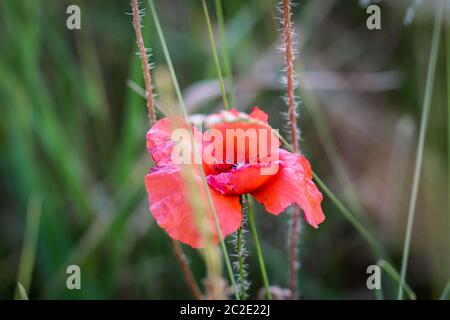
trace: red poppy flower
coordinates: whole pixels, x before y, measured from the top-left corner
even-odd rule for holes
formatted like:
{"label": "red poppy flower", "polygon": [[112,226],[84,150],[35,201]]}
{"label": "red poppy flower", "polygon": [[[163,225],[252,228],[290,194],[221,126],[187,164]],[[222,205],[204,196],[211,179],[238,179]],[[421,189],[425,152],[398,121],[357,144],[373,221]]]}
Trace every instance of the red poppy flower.
{"label": "red poppy flower", "polygon": [[[293,204],[299,205],[303,210],[306,221],[315,228],[325,219],[321,206],[322,195],[312,180],[312,172],[309,162],[304,156],[281,149],[279,140],[274,136],[268,124],[268,115],[256,107],[249,115],[232,110],[209,116],[206,122],[223,137],[223,152],[218,148],[212,149],[209,161],[202,157],[201,164],[205,173],[209,189],[223,236],[231,234],[239,228],[242,218],[240,202],[240,195],[248,193],[264,206],[269,213],[277,215]],[[162,118],[147,132],[147,148],[156,165],[145,178],[146,187],[151,211],[157,222],[172,237],[195,248],[203,246],[203,242],[196,226],[194,214],[189,196],[189,191],[183,176],[183,166],[191,166],[201,195],[206,193],[201,174],[196,165],[174,163],[172,153],[177,143],[171,137],[174,129],[180,127],[173,118]],[[246,142],[243,147],[235,141],[237,136],[226,136],[230,129],[248,133],[250,129],[270,129],[269,137],[245,135]],[[215,142],[210,136],[210,132],[201,133],[193,126],[191,132],[195,142],[205,150]],[[212,229],[214,230],[213,241],[217,243],[219,239],[212,220],[212,213],[208,212]],[[268,170],[275,165],[277,169],[268,174],[263,174],[264,169]],[[226,148],[230,145],[236,146],[231,152]],[[205,196],[204,203],[208,204]]]}

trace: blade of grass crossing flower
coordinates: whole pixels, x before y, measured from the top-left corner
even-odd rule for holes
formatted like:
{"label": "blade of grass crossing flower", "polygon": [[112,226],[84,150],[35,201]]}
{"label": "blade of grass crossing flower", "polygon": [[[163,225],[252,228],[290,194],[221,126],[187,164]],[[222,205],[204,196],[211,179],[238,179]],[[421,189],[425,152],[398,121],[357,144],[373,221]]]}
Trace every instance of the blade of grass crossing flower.
{"label": "blade of grass crossing flower", "polygon": [[[150,71],[149,56],[145,46],[141,28],[141,22],[143,15],[142,11],[139,7],[140,3],[136,0],[132,0],[131,3],[132,8],[133,24],[135,31],[141,62],[142,69],[145,82],[145,96],[147,104],[147,110],[149,118],[149,124],[151,128],[157,122],[156,116],[154,99],[153,94],[153,83]],[[196,299],[201,299],[201,294],[190,267],[181,247],[177,241],[173,239],[172,243],[176,257],[181,267],[187,283]]]}
{"label": "blade of grass crossing flower", "polygon": [[397,297],[400,301],[403,297],[404,287],[408,263],[413,225],[414,221],[417,197],[420,180],[423,157],[424,147],[429,118],[435,75],[436,65],[438,57],[439,41],[441,32],[444,9],[444,1],[440,0],[436,5],[435,22],[433,33],[432,46],[429,60],[426,84],[420,127],[415,166],[408,213],[408,217],[405,236],[402,261],[400,280]]}
{"label": "blade of grass crossing flower", "polygon": [[219,37],[221,45],[220,49],[223,63],[225,77],[229,80],[229,93],[231,105],[236,108],[237,103],[236,92],[234,86],[233,74],[232,69],[229,52],[228,45],[227,34],[225,28],[225,22],[223,12],[222,0],[215,0],[215,4],[217,20],[219,29]]}
{"label": "blade of grass crossing flower", "polygon": [[[178,99],[181,109],[183,115],[187,122],[187,114],[184,102],[175,72],[167,45],[165,39],[153,0],[148,0],[150,9],[163,50],[163,54],[164,54]],[[202,180],[205,187],[209,205],[212,211],[215,225],[218,233],[225,262],[229,278],[233,288],[235,296],[239,301],[240,297],[234,277],[231,264],[226,246],[225,246],[223,234],[222,234],[215,209],[203,169],[201,165],[198,165]],[[226,96],[224,102],[226,101]]]}
{"label": "blade of grass crossing flower", "polygon": [[[399,274],[392,265],[387,261],[383,259],[379,259],[381,260],[378,260],[377,265],[385,271],[392,279],[398,283],[400,282],[400,276]],[[407,283],[405,283],[405,291],[410,299],[412,300],[416,300],[417,298],[416,294],[415,293]]]}
{"label": "blade of grass crossing flower", "polygon": [[250,227],[255,244],[258,260],[260,267],[266,295],[266,298],[270,300],[272,299],[272,295],[271,295],[269,282],[264,261],[263,256],[262,250],[260,244],[258,235],[252,209],[252,201],[249,195],[245,196],[246,200],[248,209],[248,218]]}
{"label": "blade of grass crossing flower", "polygon": [[214,58],[216,69],[218,75],[221,92],[225,109],[228,110],[229,108],[227,99],[226,95],[226,91],[223,78],[219,59],[216,47],[215,42],[214,36],[210,19],[206,2],[206,0],[202,0],[202,4],[205,17],[208,29],[209,36],[210,40],[210,43]]}
{"label": "blade of grass crossing flower", "polygon": [[[26,217],[25,233],[20,262],[18,277],[18,284],[15,294],[15,299],[20,299],[22,295],[20,289],[25,287],[29,289],[30,287],[32,275],[35,259],[38,240],[42,204],[42,200],[40,196],[35,196],[30,199]],[[22,290],[26,293],[25,289]]]}

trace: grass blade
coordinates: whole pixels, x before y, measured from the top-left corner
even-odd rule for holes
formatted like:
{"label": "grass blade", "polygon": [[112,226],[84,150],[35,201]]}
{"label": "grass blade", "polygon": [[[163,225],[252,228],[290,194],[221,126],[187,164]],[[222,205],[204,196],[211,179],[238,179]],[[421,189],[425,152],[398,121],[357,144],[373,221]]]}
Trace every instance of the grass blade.
{"label": "grass blade", "polygon": [[209,36],[210,40],[210,43],[214,58],[216,69],[216,71],[218,75],[221,92],[225,109],[227,110],[229,109],[224,82],[222,75],[220,63],[216,47],[215,42],[214,36],[211,23],[209,16],[206,0],[202,0],[202,4],[205,17],[208,29]]}
{"label": "grass blade", "polygon": [[229,80],[229,86],[230,102],[233,107],[237,107],[237,103],[236,94],[234,86],[233,74],[232,69],[228,47],[227,34],[226,34],[224,17],[223,14],[222,0],[215,0],[216,13],[219,31],[219,37],[221,45],[221,54],[222,58],[225,77]]}
{"label": "grass blade", "polygon": [[437,59],[438,59],[439,39],[440,39],[444,8],[444,1],[440,1],[436,7],[435,22],[433,36],[426,83],[425,95],[423,103],[418,145],[417,149],[415,167],[410,199],[407,224],[403,252],[401,271],[401,276],[398,291],[398,299],[401,300],[403,296],[404,287],[408,263],[412,231],[414,220],[417,198],[422,166],[425,140],[428,125],[434,82]]}

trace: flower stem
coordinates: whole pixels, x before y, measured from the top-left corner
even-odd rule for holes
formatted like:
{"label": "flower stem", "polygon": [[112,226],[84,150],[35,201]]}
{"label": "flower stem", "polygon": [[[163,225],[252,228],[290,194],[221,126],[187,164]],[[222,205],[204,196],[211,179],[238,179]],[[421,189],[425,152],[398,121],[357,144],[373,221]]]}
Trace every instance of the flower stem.
{"label": "flower stem", "polygon": [[[294,62],[293,41],[293,35],[291,21],[291,0],[283,0],[283,20],[284,18],[283,33],[285,55],[287,94],[288,113],[290,125],[291,142],[295,152],[299,153],[300,149],[299,142],[299,131],[297,125],[296,104],[294,90],[295,88],[294,69],[293,60]],[[289,241],[289,285],[291,292],[291,299],[293,300],[297,299],[297,293],[298,279],[297,275],[298,271],[298,251],[299,227],[300,207],[295,207],[292,214]]]}
{"label": "flower stem", "polygon": [[398,298],[400,301],[403,297],[405,280],[407,271],[410,246],[415,214],[416,204],[421,173],[426,132],[428,125],[435,74],[439,46],[439,42],[443,17],[443,9],[444,1],[439,1],[439,5],[436,6],[435,21],[432,44],[428,68],[424,101],[421,119],[418,144],[416,156],[416,160],[410,199],[407,224],[404,245],[398,293]]}
{"label": "flower stem", "polygon": [[245,195],[248,211],[248,216],[250,228],[254,239],[257,254],[262,276],[263,282],[265,287],[266,297],[267,299],[271,300],[272,296],[270,291],[270,287],[266,270],[262,252],[257,232],[256,225],[254,219],[252,207],[252,203],[251,199],[249,195]]}
{"label": "flower stem", "polygon": [[139,8],[139,4],[138,0],[132,0],[131,3],[132,8],[133,24],[135,32],[141,60],[142,68],[143,73],[145,82],[145,92],[147,105],[147,109],[151,127],[156,121],[156,115],[154,105],[153,95],[152,88],[152,80],[150,72],[150,68],[148,60],[147,51],[145,47],[141,29],[141,23],[142,13]]}
{"label": "flower stem", "polygon": [[290,122],[290,126],[291,142],[294,148],[295,152],[299,153],[299,137],[297,124],[296,111],[296,104],[294,91],[295,87],[294,70],[294,65],[293,63],[294,59],[293,46],[292,42],[293,40],[291,20],[292,13],[291,12],[291,0],[283,0],[283,11],[284,25],[283,32],[285,55],[287,94],[288,114]]}
{"label": "flower stem", "polygon": [[205,0],[202,0],[202,4],[205,17],[208,29],[211,47],[213,53],[216,69],[218,75],[221,92],[225,109],[227,110],[229,109],[224,82],[222,75],[220,63],[216,47],[215,42],[214,36],[210,19],[206,2]]}

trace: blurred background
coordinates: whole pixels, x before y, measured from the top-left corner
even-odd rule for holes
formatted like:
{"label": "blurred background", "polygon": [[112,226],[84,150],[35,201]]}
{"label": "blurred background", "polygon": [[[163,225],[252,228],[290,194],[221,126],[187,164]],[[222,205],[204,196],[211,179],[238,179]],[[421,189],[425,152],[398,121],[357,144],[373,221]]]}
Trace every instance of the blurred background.
{"label": "blurred background", "polygon": [[[148,211],[143,178],[152,165],[144,144],[148,123],[144,100],[137,91],[143,82],[128,1],[66,1],[2,0],[0,9],[0,299],[12,299],[19,279],[32,299],[145,299],[192,298],[173,253],[169,239]],[[367,30],[366,1],[301,0],[293,10],[299,53],[295,68],[299,77],[301,144],[317,173],[355,215],[375,236],[378,244],[398,271],[400,266],[433,26],[436,1],[388,0],[377,2],[381,9],[382,30]],[[407,281],[420,299],[438,298],[450,277],[450,245],[447,114],[449,110],[446,67],[450,60],[450,30],[447,18],[443,26],[413,234]],[[281,80],[283,65],[276,1],[228,1],[223,1],[228,48],[237,96],[237,109],[244,110],[257,105],[269,114],[273,128],[284,128],[284,89]],[[306,225],[302,226],[300,249],[301,260],[299,286],[302,299],[375,299],[374,292],[366,288],[366,267],[376,263],[378,258],[361,236],[326,195],[323,208],[328,218],[317,231]],[[221,98],[204,17],[200,1],[156,1],[156,5],[189,113],[208,113],[221,108]],[[287,238],[289,213],[274,217],[257,207],[256,217],[271,285],[287,288]],[[173,88],[150,13],[143,20],[146,46],[152,48],[153,75],[158,103],[168,106],[176,103]],[[72,264],[80,265],[82,273],[82,290],[67,290],[65,268]],[[251,296],[255,298],[262,285],[255,255],[249,254]],[[205,277],[205,267],[198,252],[183,245],[198,281]],[[81,7],[81,30],[68,30],[66,9],[72,3]],[[383,272],[384,298],[396,298],[397,283]],[[207,1],[216,34],[217,22],[214,1]],[[254,252],[249,238],[249,252]]]}

